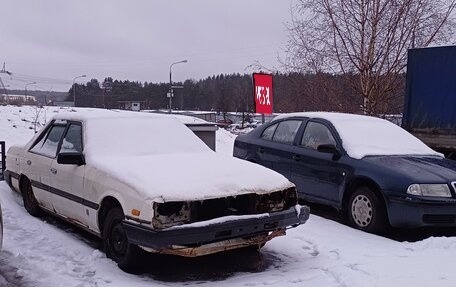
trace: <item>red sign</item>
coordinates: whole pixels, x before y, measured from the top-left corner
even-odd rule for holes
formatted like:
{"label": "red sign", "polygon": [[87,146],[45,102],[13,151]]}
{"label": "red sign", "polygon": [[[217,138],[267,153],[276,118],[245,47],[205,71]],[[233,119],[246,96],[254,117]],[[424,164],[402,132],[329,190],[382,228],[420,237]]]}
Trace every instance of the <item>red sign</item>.
{"label": "red sign", "polygon": [[273,110],[273,96],[272,79],[272,75],[266,74],[262,74],[254,73],[253,76],[254,93],[255,103],[255,109],[256,113],[267,114],[272,114]]}

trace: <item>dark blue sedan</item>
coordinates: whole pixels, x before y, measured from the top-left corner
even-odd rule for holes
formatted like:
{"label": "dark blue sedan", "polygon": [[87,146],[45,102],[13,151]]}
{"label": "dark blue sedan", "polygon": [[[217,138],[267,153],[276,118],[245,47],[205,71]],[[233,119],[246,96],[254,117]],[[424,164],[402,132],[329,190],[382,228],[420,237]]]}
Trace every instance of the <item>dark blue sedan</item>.
{"label": "dark blue sedan", "polygon": [[234,145],[234,156],[263,165],[281,173],[296,184],[300,198],[308,201],[329,205],[347,213],[353,227],[370,232],[379,232],[389,225],[397,227],[446,226],[456,226],[456,161],[446,159],[400,127],[385,120],[373,117],[338,113],[313,112],[311,113],[295,113],[278,116],[271,122],[263,125],[245,135],[238,136]]}

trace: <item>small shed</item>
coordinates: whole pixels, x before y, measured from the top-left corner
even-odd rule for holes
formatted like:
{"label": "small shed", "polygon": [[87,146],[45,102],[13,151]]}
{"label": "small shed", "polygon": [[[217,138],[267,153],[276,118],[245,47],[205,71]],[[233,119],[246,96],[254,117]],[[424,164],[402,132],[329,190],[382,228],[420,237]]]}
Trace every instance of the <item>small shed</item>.
{"label": "small shed", "polygon": [[190,116],[199,118],[209,122],[216,122],[216,113],[214,112],[195,111],[194,111],[183,111],[179,114]]}
{"label": "small shed", "polygon": [[131,105],[131,110],[134,111],[140,111],[140,102],[132,102]]}
{"label": "small shed", "polygon": [[217,126],[213,123],[206,122],[208,123],[200,124],[186,124],[187,127],[191,130],[207,145],[213,150],[215,151],[216,149],[216,134]]}
{"label": "small shed", "polygon": [[141,102],[146,102],[144,101],[118,101],[121,107],[121,109],[135,111],[140,111],[141,109]]}

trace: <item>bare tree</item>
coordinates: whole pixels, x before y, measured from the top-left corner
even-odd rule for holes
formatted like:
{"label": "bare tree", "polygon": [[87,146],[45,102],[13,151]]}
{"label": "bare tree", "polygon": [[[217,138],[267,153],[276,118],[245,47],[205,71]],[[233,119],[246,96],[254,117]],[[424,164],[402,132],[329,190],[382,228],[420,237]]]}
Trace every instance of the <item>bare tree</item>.
{"label": "bare tree", "polygon": [[403,75],[406,65],[407,49],[445,43],[449,43],[452,39],[455,21],[452,13],[456,4],[456,0],[298,0],[292,10],[292,20],[287,25],[290,36],[286,51],[287,55],[282,62],[288,70],[304,72],[326,72],[344,74],[355,90],[364,100],[364,111],[369,114],[383,112],[394,99],[403,83]]}
{"label": "bare tree", "polygon": [[44,109],[44,112],[46,112],[46,111],[44,107],[36,105],[38,106],[34,106],[35,112],[33,116],[33,128],[35,133],[37,133],[37,130],[43,126],[43,125],[45,125],[40,122],[40,118]]}

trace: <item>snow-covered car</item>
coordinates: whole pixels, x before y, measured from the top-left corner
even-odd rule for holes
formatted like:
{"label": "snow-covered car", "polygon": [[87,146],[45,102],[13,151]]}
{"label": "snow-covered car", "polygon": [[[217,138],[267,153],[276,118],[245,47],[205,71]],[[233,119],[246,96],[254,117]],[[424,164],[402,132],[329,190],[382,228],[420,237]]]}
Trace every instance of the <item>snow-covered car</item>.
{"label": "snow-covered car", "polygon": [[395,227],[456,226],[456,162],[446,159],[400,127],[388,121],[373,117],[339,113],[310,112],[279,115],[271,122],[260,127],[245,135],[237,136],[234,147],[234,156],[266,166],[280,172],[296,184],[299,197],[306,200],[332,206],[348,213],[350,221],[354,227],[371,232],[381,231],[390,224]]}
{"label": "snow-covered car", "polygon": [[128,269],[138,263],[135,259],[143,250],[153,252],[193,257],[249,246],[261,246],[274,237],[285,234],[286,228],[305,223],[309,216],[309,207],[298,205],[295,186],[282,175],[266,168],[234,158],[217,154],[211,150],[183,124],[175,119],[160,117],[149,114],[100,110],[95,109],[57,114],[26,146],[12,146],[7,153],[5,178],[12,189],[22,194],[25,209],[32,215],[39,216],[44,211],[54,214],[102,238],[106,253],[123,269]]}
{"label": "snow-covered car", "polygon": [[229,125],[233,124],[233,121],[232,120],[228,118],[224,119],[223,118],[216,121],[217,124]]}

